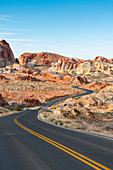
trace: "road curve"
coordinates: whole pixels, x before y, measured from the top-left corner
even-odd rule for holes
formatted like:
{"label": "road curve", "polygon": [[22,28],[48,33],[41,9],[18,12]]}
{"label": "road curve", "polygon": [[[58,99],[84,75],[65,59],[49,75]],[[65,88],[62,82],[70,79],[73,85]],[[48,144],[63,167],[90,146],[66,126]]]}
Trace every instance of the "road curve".
{"label": "road curve", "polygon": [[[7,116],[0,118],[0,170],[83,170],[98,169],[96,170],[107,169],[105,170],[113,169],[113,141],[106,138],[102,138],[97,136],[93,136],[89,134],[85,134],[56,127],[41,121],[37,119],[37,110],[28,110],[23,112],[12,115]],[[51,105],[60,100],[61,99],[55,99],[58,101],[52,101],[42,105]],[[93,91],[88,90],[84,93],[80,95],[90,94]]]}

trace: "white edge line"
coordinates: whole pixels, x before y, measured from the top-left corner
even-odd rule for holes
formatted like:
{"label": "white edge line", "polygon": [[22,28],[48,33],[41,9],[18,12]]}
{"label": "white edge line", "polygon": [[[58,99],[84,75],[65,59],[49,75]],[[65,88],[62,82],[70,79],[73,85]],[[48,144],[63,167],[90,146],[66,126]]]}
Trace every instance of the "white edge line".
{"label": "white edge line", "polygon": [[[102,138],[110,140],[112,140],[113,142],[113,138],[103,136],[96,134],[91,133],[82,131],[81,130],[77,130],[69,128],[68,128],[61,126],[56,125],[46,121],[39,118],[39,114],[38,113],[37,118],[38,120],[51,125],[56,127],[61,128],[68,130],[77,132],[90,135]],[[38,107],[38,109],[40,108],[42,107]],[[34,110],[36,110],[35,108]]]}
{"label": "white edge line", "polygon": [[[37,117],[38,120],[51,125],[56,127],[68,130],[77,132],[90,135],[102,138],[106,139],[111,140],[113,141],[113,138],[103,136],[96,134],[91,133],[82,131],[69,128],[68,128],[61,126],[56,125],[49,122],[43,120],[39,118],[39,113]],[[24,112],[27,110],[19,112],[16,113],[3,116],[0,117],[0,119],[5,117],[9,116],[20,113]],[[37,112],[40,107],[41,109],[41,106],[39,106],[31,110],[37,110]]]}
{"label": "white edge line", "polygon": [[[57,128],[62,128],[68,130],[77,132],[90,135],[102,138],[107,139],[113,141],[113,138],[108,137],[96,134],[82,131],[81,130],[77,130],[69,128],[68,128],[61,126],[56,125],[49,122],[43,120],[39,118],[39,113],[37,117],[38,120],[51,125],[54,126],[59,127]],[[36,108],[32,110],[36,110],[42,107],[40,106],[39,106]],[[85,91],[84,89],[83,91]],[[71,86],[71,85],[70,84],[70,86]]]}

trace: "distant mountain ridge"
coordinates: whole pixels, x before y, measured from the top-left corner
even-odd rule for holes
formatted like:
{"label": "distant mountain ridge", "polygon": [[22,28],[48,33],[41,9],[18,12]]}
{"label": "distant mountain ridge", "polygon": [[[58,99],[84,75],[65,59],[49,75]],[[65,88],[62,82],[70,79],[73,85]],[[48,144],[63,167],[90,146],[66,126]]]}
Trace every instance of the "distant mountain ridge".
{"label": "distant mountain ridge", "polygon": [[[17,59],[14,58],[14,55],[9,45],[5,40],[1,40],[0,43],[0,67],[5,67],[6,65],[10,65],[14,64],[18,59],[20,65],[24,65],[22,66],[28,65],[32,66],[36,64],[36,65],[43,64],[48,66],[52,66],[52,64],[56,63],[59,70],[61,66],[60,66],[61,64],[63,69],[63,65],[66,64],[68,69],[72,67],[76,67],[80,64],[86,61],[87,61],[87,60],[82,60],[82,59],[66,57],[58,54],[46,52],[36,53],[24,53]],[[113,64],[113,58],[109,59],[106,58],[101,56],[96,56],[94,60],[88,60],[88,61],[92,61],[93,62],[97,61],[102,62]]]}

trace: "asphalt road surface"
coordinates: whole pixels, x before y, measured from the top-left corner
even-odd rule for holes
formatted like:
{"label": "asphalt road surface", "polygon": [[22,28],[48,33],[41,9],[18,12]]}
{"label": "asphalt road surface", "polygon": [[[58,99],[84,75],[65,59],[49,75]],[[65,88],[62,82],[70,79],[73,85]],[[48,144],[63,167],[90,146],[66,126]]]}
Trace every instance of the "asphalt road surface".
{"label": "asphalt road surface", "polygon": [[[113,169],[113,140],[108,138],[104,138],[100,136],[91,135],[86,133],[79,132],[61,128],[46,123],[37,119],[38,111],[36,110],[27,110],[16,114],[7,116],[0,118],[0,170],[91,170],[89,169],[106,170]],[[43,105],[51,105],[61,99],[57,99],[56,101],[52,101]],[[83,95],[93,92],[87,90]]]}

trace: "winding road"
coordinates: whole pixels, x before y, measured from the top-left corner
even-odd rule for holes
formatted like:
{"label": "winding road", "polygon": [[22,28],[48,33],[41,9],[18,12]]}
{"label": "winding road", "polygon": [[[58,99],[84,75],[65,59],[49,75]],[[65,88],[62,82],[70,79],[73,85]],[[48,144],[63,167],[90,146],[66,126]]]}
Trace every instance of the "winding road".
{"label": "winding road", "polygon": [[[93,169],[102,170],[106,170],[113,169],[113,139],[100,136],[93,135],[88,133],[79,132],[57,127],[37,119],[38,114],[37,110],[27,110],[22,112],[0,118],[0,170],[89,170]],[[54,104],[59,101],[60,101],[65,99],[69,97],[65,97],[62,99],[57,99],[44,104],[41,106],[50,106]],[[94,91],[83,89],[85,92],[75,96],[80,96],[89,94]],[[74,95],[70,97],[75,97]],[[75,88],[82,89],[77,87]]]}

